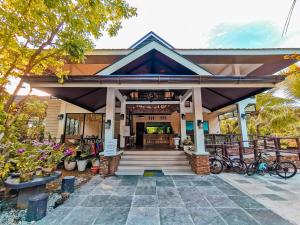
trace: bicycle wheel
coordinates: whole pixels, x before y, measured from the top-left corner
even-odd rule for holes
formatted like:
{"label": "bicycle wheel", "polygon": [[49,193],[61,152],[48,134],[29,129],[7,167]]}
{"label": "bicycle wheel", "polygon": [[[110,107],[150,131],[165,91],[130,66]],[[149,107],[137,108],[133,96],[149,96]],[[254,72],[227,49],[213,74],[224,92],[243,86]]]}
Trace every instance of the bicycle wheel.
{"label": "bicycle wheel", "polygon": [[246,172],[248,176],[251,176],[256,173],[257,169],[257,162],[254,162],[250,163],[247,167]]}
{"label": "bicycle wheel", "polygon": [[276,172],[277,175],[283,178],[287,179],[293,177],[297,172],[297,168],[295,164],[289,161],[281,161],[283,162],[278,162],[275,168]]}
{"label": "bicycle wheel", "polygon": [[212,174],[220,174],[223,170],[223,165],[221,161],[217,159],[211,159],[209,160],[210,162],[210,170]]}
{"label": "bicycle wheel", "polygon": [[242,160],[238,159],[234,159],[233,162],[233,171],[240,174],[245,174],[247,170],[247,164]]}

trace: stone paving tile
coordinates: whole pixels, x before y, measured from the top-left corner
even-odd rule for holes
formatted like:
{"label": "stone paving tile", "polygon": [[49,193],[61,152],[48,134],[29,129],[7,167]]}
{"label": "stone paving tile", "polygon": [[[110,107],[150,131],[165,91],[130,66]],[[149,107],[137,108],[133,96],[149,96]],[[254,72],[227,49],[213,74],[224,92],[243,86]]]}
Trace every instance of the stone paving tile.
{"label": "stone paving tile", "polygon": [[206,187],[208,186],[197,186],[198,191],[199,189],[200,194],[207,196],[212,195],[218,195],[225,196],[225,193],[220,190],[219,188],[212,186]]}
{"label": "stone paving tile", "polygon": [[286,184],[288,183],[282,182],[284,181],[274,180],[270,180],[270,182],[281,185],[282,184]]}
{"label": "stone paving tile", "polygon": [[229,196],[229,198],[242,208],[247,209],[247,208],[254,209],[252,208],[259,209],[264,209],[265,207],[261,204],[256,201],[250,197],[246,196]]}
{"label": "stone paving tile", "polygon": [[260,225],[254,219],[241,209],[227,208],[217,208],[216,210],[228,224],[233,225]]}
{"label": "stone paving tile", "polygon": [[102,208],[99,212],[94,223],[94,225],[125,225],[128,217],[128,215],[130,208],[120,208],[116,207],[112,208],[104,207],[106,208]]}
{"label": "stone paving tile", "polygon": [[187,180],[174,180],[174,183],[176,187],[191,186],[193,186],[193,183],[191,181]]}
{"label": "stone paving tile", "polygon": [[160,222],[161,225],[194,225],[193,221],[187,209],[185,208],[159,208]]}
{"label": "stone paving tile", "polygon": [[199,180],[201,181],[192,181],[193,185],[196,186],[212,186],[212,184],[208,181],[203,181]]}
{"label": "stone paving tile", "polygon": [[130,207],[131,205],[133,196],[123,196],[113,195],[111,196],[110,196],[108,200],[106,202],[106,207]]}
{"label": "stone paving tile", "polygon": [[77,206],[89,196],[86,195],[71,195],[69,199],[66,201],[65,201],[63,205],[60,206],[62,207],[75,207]]}
{"label": "stone paving tile", "polygon": [[274,191],[279,192],[284,191],[288,191],[280,187],[273,185],[267,185],[266,188],[267,188]]}
{"label": "stone paving tile", "polygon": [[232,201],[232,200],[225,196],[206,196],[207,200],[210,202],[213,207],[218,208],[239,208],[237,204]]}
{"label": "stone paving tile", "polygon": [[246,196],[246,194],[237,189],[233,187],[222,187],[218,186],[219,189],[227,195],[238,196]]}
{"label": "stone paving tile", "polygon": [[137,207],[139,208],[132,207],[130,210],[127,221],[126,225],[159,225],[159,211],[157,207]]}
{"label": "stone paving tile", "polygon": [[136,186],[117,186],[117,187],[113,192],[114,195],[134,195],[134,194],[136,190]]}
{"label": "stone paving tile", "polygon": [[154,186],[144,186],[142,187],[137,187],[135,193],[135,195],[156,195],[156,187]]}
{"label": "stone paving tile", "polygon": [[66,216],[66,215],[70,213],[73,208],[71,207],[59,207],[52,212],[47,214],[48,215],[41,220],[39,221],[34,225],[55,225],[62,221]]}
{"label": "stone paving tile", "polygon": [[195,176],[193,175],[175,175],[173,176],[169,176],[174,180],[185,180],[190,181],[190,180],[194,179]]}
{"label": "stone paving tile", "polygon": [[80,205],[84,207],[105,207],[106,205],[106,203],[110,196],[108,195],[91,195],[87,196],[85,200],[81,202],[81,204]]}
{"label": "stone paving tile", "polygon": [[164,180],[164,177],[157,177],[156,184],[157,187],[173,187],[175,186],[172,178],[170,177],[166,177]]}
{"label": "stone paving tile", "polygon": [[257,209],[246,209],[246,211],[250,214],[258,221],[262,224],[265,225],[275,225],[273,224],[280,225],[293,225],[290,223],[270,210],[266,209],[265,210]]}
{"label": "stone paving tile", "polygon": [[[234,225],[243,225],[260,223],[266,225],[271,224],[286,225],[290,224],[272,211],[266,209],[259,203],[238,189],[218,177],[214,176],[170,176],[158,177],[124,176],[111,177],[104,179],[95,177],[92,181],[88,183],[71,195],[71,198],[60,207],[47,215],[44,219],[40,221],[37,225],[56,225],[60,224],[69,225],[73,224],[88,225],[153,225],[174,225],[178,224],[183,225],[200,225],[204,224],[219,225],[227,224]],[[273,194],[257,195],[257,196],[270,198],[275,201],[286,200],[277,195]],[[272,186],[269,181],[268,186]],[[46,220],[46,224],[41,222]]]}
{"label": "stone paving tile", "polygon": [[196,189],[188,190],[180,188],[179,190],[178,190],[181,197],[181,198],[186,206],[187,207],[197,207],[195,206],[202,207],[211,207],[211,206],[204,196],[200,194],[200,192]]}
{"label": "stone paving tile", "polygon": [[132,202],[132,207],[158,207],[158,199],[156,195],[135,195]]}
{"label": "stone paving tile", "polygon": [[116,189],[117,189],[118,185],[110,184],[102,182],[102,183],[98,185],[95,187],[94,188],[90,193],[90,194],[95,195],[108,195],[113,194]]}
{"label": "stone paving tile", "polygon": [[99,208],[92,208],[80,207],[76,207],[75,209],[71,211],[71,213],[62,220],[60,224],[63,225],[92,225],[98,214],[101,209]]}
{"label": "stone paving tile", "polygon": [[122,178],[119,184],[121,186],[136,186],[138,182],[138,178],[131,178],[133,179],[127,178]]}
{"label": "stone paving tile", "polygon": [[285,201],[287,200],[283,198],[278,195],[274,194],[261,194],[260,196],[266,197],[267,198],[273,201]]}
{"label": "stone paving tile", "polygon": [[209,208],[200,208],[192,207],[188,209],[191,216],[195,225],[226,225],[226,224],[219,215],[216,211],[215,209]]}
{"label": "stone paving tile", "polygon": [[235,181],[243,184],[249,184],[252,182],[247,181],[249,180],[239,179],[235,179]]}
{"label": "stone paving tile", "polygon": [[156,186],[156,178],[154,177],[140,177],[137,184],[138,187],[143,186]]}

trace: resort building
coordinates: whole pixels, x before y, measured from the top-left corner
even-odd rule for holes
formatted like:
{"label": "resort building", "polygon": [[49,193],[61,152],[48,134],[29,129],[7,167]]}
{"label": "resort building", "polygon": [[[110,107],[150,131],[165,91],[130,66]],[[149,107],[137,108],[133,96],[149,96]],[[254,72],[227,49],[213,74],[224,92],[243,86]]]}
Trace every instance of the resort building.
{"label": "resort building", "polygon": [[[149,165],[141,168],[163,168],[169,163],[164,161],[156,162],[154,156],[163,157],[181,155],[174,150],[174,137],[179,136],[182,144],[189,136],[193,144],[192,151],[187,151],[191,156],[190,165],[180,166],[179,159],[177,167],[170,167],[170,170],[178,168],[184,170],[190,169],[199,174],[208,172],[208,154],[205,149],[205,134],[220,134],[219,115],[229,111],[236,111],[239,121],[241,133],[243,140],[247,140],[245,113],[245,108],[256,103],[251,97],[273,87],[284,79],[278,72],[296,62],[283,56],[294,53],[298,49],[177,49],[151,31],[127,49],[96,49],[87,55],[84,63],[78,64],[70,63],[65,65],[65,69],[71,72],[63,84],[58,83],[55,75],[40,76],[33,76],[24,78],[32,87],[46,92],[50,94],[47,118],[45,122],[47,130],[54,137],[66,142],[81,139],[98,143],[108,140],[117,139],[119,148],[132,155],[148,151],[143,155],[153,154],[147,163],[144,157],[140,164],[144,163]],[[124,171],[131,169],[125,165]]]}

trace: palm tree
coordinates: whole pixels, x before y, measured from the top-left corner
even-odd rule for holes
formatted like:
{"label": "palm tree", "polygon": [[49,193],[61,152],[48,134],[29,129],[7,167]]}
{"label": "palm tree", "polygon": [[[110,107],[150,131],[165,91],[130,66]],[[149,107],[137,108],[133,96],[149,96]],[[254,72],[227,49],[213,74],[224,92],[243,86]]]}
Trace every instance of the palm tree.
{"label": "palm tree", "polygon": [[295,101],[285,98],[276,97],[270,92],[266,92],[268,93],[263,93],[256,96],[256,101],[257,103],[256,108],[257,112],[254,118],[248,122],[253,124],[247,127],[256,126],[256,135],[261,136],[269,135],[282,136],[288,136],[293,135],[291,136],[299,135],[299,123],[298,108],[293,105]]}
{"label": "palm tree", "polygon": [[300,66],[299,66],[295,64],[291,66],[290,66],[287,71],[285,71],[284,75],[286,75],[286,77],[285,81],[280,84],[279,87],[283,89],[285,93],[288,97],[293,99],[300,100]]}

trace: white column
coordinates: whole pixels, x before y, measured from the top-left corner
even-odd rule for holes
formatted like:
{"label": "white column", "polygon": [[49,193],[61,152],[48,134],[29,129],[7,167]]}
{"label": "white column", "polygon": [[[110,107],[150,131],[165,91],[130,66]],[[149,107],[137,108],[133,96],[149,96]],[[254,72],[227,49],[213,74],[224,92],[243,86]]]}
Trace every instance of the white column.
{"label": "white column", "polygon": [[194,134],[195,150],[195,154],[200,155],[206,155],[208,154],[205,150],[204,133],[202,125],[201,127],[198,126],[197,121],[202,121],[203,124],[203,118],[202,103],[201,88],[199,87],[196,88],[193,88],[192,93],[192,97],[194,109]]}
{"label": "white column", "polygon": [[120,123],[120,148],[125,148],[125,135],[124,137],[126,122],[126,104],[125,97],[121,102],[120,114],[123,114],[124,115],[124,119],[122,120],[121,118]]}
{"label": "white column", "polygon": [[186,119],[182,119],[182,114],[183,114],[187,113],[185,112],[185,108],[184,101],[182,102],[180,102],[180,129],[181,133],[180,135],[181,139],[181,143],[183,143],[183,142],[186,138],[187,137],[186,132]]}
{"label": "white column", "polygon": [[[245,116],[243,117],[242,115],[245,115],[245,105],[241,103],[238,103],[237,105],[238,117],[238,121],[240,132],[242,137],[242,141],[247,141],[248,139],[247,123],[246,118]],[[243,146],[245,147],[249,147],[249,143],[247,142],[243,142]]]}
{"label": "white column", "polygon": [[106,122],[110,120],[111,122],[110,128],[106,129],[105,130],[105,141],[114,139],[114,133],[115,115],[115,89],[113,88],[107,88],[106,105],[106,114],[105,116]]}
{"label": "white column", "polygon": [[209,118],[208,123],[209,121],[209,133],[212,134],[220,134],[220,123],[217,115],[216,115],[213,117]]}

